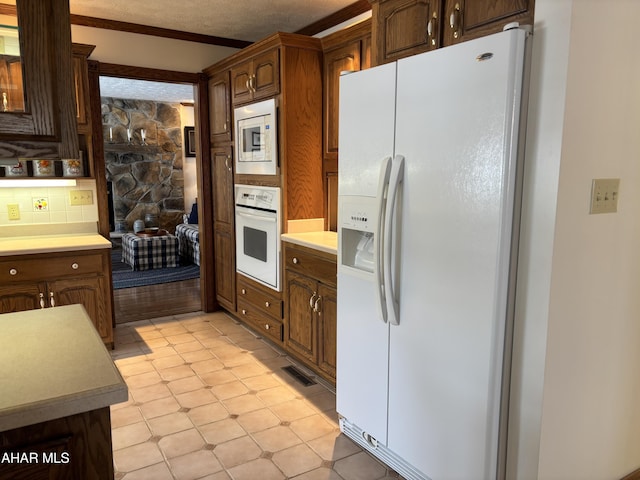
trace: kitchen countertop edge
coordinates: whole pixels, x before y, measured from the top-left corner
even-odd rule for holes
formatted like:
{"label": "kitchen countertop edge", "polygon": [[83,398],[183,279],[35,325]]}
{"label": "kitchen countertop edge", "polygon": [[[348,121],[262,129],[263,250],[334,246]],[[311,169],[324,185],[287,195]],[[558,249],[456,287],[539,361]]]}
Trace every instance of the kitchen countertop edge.
{"label": "kitchen countertop edge", "polygon": [[112,247],[111,242],[99,234],[89,234],[53,235],[34,236],[4,237],[0,239],[0,257],[16,255],[62,252],[84,250],[92,250],[108,248]]}
{"label": "kitchen countertop edge", "polygon": [[299,245],[318,250],[335,255],[337,255],[337,232],[327,231],[318,231],[316,232],[290,233],[282,234],[281,239],[287,242]]}

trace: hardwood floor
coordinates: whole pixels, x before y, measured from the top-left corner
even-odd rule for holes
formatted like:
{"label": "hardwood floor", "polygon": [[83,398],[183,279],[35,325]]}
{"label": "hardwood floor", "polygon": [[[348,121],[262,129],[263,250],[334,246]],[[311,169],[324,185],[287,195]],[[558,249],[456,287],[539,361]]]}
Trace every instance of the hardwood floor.
{"label": "hardwood floor", "polygon": [[178,282],[174,282],[163,284],[114,290],[114,307],[116,324],[125,323],[197,311],[201,310],[200,279],[194,279]]}

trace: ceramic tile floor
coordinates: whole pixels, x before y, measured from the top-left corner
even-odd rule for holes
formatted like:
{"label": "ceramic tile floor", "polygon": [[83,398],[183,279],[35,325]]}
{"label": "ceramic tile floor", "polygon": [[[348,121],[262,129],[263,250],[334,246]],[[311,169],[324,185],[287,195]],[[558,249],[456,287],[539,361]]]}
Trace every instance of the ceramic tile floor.
{"label": "ceramic tile floor", "polygon": [[112,355],[129,388],[129,401],[111,407],[114,459],[117,480],[165,479],[250,480],[294,479],[299,480],[368,480],[400,478],[340,433],[335,410],[335,393],[321,383],[305,387],[280,368],[292,364],[289,357],[249,331],[225,313],[197,313],[118,325],[115,331],[116,347]]}

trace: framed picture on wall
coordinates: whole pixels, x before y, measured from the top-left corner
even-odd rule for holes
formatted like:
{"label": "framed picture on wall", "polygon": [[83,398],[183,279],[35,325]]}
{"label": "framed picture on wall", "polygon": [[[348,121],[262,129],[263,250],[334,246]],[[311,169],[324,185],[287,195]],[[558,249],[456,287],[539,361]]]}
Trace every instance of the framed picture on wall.
{"label": "framed picture on wall", "polygon": [[190,157],[195,157],[196,155],[195,127],[191,126],[185,126],[184,129],[185,154],[185,156]]}

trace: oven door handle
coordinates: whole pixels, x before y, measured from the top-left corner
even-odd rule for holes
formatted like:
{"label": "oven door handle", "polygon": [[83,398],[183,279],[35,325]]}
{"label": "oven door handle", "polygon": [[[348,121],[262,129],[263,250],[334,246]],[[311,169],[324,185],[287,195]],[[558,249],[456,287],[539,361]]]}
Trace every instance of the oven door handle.
{"label": "oven door handle", "polygon": [[237,211],[237,215],[248,218],[258,219],[259,220],[269,222],[276,223],[277,219],[269,216],[264,216]]}

